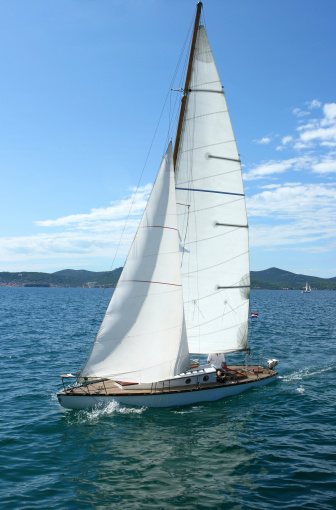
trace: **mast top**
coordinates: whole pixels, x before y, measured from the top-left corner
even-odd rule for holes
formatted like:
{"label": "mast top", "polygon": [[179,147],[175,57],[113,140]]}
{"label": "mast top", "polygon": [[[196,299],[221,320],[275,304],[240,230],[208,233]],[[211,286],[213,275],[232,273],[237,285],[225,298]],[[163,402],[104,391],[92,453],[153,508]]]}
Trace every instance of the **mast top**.
{"label": "mast top", "polygon": [[197,8],[196,13],[192,38],[190,51],[188,64],[185,81],[184,90],[184,94],[182,99],[179,119],[176,136],[174,147],[173,159],[174,169],[176,166],[176,162],[182,128],[184,114],[186,102],[186,95],[189,88],[189,84],[191,76],[192,65],[196,43],[196,39],[200,21],[201,11],[203,4],[199,1],[197,4]]}

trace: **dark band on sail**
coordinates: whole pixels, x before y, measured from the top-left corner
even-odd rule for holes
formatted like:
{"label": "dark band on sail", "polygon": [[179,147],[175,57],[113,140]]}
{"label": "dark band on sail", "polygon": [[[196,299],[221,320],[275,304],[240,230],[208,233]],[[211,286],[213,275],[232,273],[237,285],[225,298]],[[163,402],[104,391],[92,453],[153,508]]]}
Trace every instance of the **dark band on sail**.
{"label": "dark band on sail", "polygon": [[179,190],[189,191],[202,192],[209,193],[224,194],[229,195],[240,196],[244,197],[245,196],[244,194],[227,192],[211,190],[197,189],[187,188],[183,188],[177,187],[174,189]]}
{"label": "dark band on sail", "polygon": [[239,159],[225,157],[212,155],[213,154],[208,154],[206,155],[207,159],[218,159],[223,160],[236,162],[241,163],[241,160]]}
{"label": "dark band on sail", "polygon": [[128,282],[145,283],[160,284],[164,285],[177,286],[182,287],[182,285],[178,284],[169,283],[165,282],[147,281],[137,280],[120,280],[120,282]]}
{"label": "dark band on sail", "polygon": [[242,285],[238,286],[237,285],[233,286],[217,286],[217,290],[222,289],[237,289],[246,288],[250,288],[250,285]]}
{"label": "dark band on sail", "polygon": [[206,92],[215,93],[224,94],[224,91],[222,90],[206,89],[190,89],[189,87],[188,92]]}
{"label": "dark band on sail", "polygon": [[231,227],[244,228],[248,228],[248,225],[229,224],[216,222],[215,225],[216,226],[226,226]]}

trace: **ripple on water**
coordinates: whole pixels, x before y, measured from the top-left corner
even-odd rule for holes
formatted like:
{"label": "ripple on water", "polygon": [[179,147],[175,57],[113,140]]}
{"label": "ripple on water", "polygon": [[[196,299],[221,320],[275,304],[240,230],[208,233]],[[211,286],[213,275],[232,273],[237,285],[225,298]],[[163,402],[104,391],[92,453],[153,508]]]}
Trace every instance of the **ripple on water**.
{"label": "ripple on water", "polygon": [[[0,289],[0,303],[2,346],[1,371],[4,381],[0,419],[0,453],[4,467],[0,484],[2,506],[7,509],[121,509],[170,508],[197,509],[213,508],[243,509],[296,508],[334,510],[336,492],[334,475],[336,467],[334,404],[335,400],[334,378],[336,370],[336,357],[332,348],[336,338],[334,319],[336,293],[313,292],[308,303],[299,293],[268,291],[252,292],[252,309],[260,313],[253,325],[252,340],[256,352],[279,359],[279,379],[268,386],[217,402],[169,409],[131,408],[114,403],[91,410],[67,411],[60,407],[55,394],[60,387],[58,374],[75,371],[84,363],[93,337],[110,296],[106,294],[96,312],[95,303],[99,298],[99,289]],[[313,312],[316,320],[308,320]]]}

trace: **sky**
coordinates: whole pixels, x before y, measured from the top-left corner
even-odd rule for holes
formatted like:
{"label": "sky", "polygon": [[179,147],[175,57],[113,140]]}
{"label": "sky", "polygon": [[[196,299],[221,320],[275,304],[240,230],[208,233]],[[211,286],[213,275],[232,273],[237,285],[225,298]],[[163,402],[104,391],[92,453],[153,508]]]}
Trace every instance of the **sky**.
{"label": "sky", "polygon": [[[50,273],[67,268],[106,271],[123,265],[173,126],[173,114],[180,99],[179,92],[169,90],[181,86],[180,78],[173,79],[181,51],[190,35],[196,4],[193,0],[40,0],[0,0],[0,219],[0,271],[41,271]],[[202,17],[224,89],[242,163],[250,231],[251,271],[276,267],[297,273],[328,278],[336,276],[336,85],[336,2],[332,0],[204,0]]]}

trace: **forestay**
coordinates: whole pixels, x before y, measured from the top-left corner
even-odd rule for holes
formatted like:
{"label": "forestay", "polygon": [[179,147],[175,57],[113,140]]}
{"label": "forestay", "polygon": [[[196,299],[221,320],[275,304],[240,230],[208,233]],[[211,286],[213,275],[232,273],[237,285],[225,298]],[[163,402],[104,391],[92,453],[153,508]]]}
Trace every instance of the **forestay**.
{"label": "forestay", "polygon": [[87,361],[81,373],[81,377],[102,377],[131,382],[153,382],[170,378],[190,367],[189,354],[184,319],[176,204],[172,149],[171,143],[162,163],[149,200],[118,283],[111,300]]}
{"label": "forestay", "polygon": [[176,165],[176,194],[178,206],[178,223],[182,248],[182,277],[189,351],[194,353],[229,352],[245,349],[247,345],[247,337],[250,285],[247,217],[240,161],[223,90],[204,28],[200,26],[198,31],[184,118]]}

